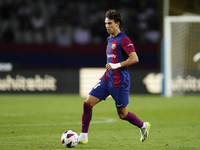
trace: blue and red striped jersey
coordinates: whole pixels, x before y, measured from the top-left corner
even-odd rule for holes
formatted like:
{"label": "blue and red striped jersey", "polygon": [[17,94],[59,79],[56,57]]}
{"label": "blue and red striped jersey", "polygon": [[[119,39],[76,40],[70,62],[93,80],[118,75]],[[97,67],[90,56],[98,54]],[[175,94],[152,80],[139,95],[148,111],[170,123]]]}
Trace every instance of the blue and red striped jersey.
{"label": "blue and red striped jersey", "polygon": [[[107,40],[107,47],[106,51],[107,57],[107,63],[119,63],[126,60],[130,56],[128,56],[131,52],[135,52],[135,49],[133,44],[129,38],[124,33],[120,32],[117,36],[113,37],[108,37]],[[116,69],[106,70],[105,74],[103,75],[102,80],[106,81],[107,82],[109,86],[118,87],[124,87],[129,89],[130,85],[130,77],[127,68],[129,67],[125,66],[127,67],[123,67]]]}

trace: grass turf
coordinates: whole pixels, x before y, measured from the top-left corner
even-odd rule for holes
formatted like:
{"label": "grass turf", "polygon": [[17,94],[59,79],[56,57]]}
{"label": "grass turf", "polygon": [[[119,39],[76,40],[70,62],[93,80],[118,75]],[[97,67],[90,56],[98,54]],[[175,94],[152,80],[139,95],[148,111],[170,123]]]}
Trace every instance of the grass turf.
{"label": "grass turf", "polygon": [[[115,105],[111,97],[95,106],[93,110],[93,116],[89,132],[89,141],[87,145],[78,145],[73,149],[98,150],[118,150],[116,149],[125,150],[133,149],[138,150],[195,150],[200,149],[200,130],[199,132],[200,124],[199,118],[200,114],[200,100],[199,96],[190,96],[166,98],[156,95],[130,95],[129,111],[134,112],[142,121],[148,121],[152,124],[149,137],[145,142],[140,142],[140,133],[138,128],[125,121],[119,119],[117,115]],[[60,138],[63,132],[70,129],[75,130],[79,135],[81,128],[82,105],[85,98],[82,98],[77,95],[0,95],[0,150],[57,150],[66,149],[61,143]]]}

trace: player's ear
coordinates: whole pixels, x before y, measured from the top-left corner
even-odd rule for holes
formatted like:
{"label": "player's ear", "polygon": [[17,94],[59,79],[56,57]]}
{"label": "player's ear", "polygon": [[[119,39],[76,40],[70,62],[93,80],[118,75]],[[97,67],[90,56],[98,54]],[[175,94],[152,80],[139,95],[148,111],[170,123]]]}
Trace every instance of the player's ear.
{"label": "player's ear", "polygon": [[119,27],[120,23],[121,22],[117,22],[116,25],[116,27]]}

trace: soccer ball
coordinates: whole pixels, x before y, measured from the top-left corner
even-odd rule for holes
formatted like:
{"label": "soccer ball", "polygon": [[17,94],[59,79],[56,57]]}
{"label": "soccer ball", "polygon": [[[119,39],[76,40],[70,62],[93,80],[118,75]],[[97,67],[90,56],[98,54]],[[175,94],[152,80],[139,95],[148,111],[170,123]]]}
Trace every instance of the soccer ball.
{"label": "soccer ball", "polygon": [[78,135],[75,131],[71,130],[67,130],[69,131],[64,132],[61,137],[61,141],[63,145],[69,148],[71,148],[75,147],[78,143]]}

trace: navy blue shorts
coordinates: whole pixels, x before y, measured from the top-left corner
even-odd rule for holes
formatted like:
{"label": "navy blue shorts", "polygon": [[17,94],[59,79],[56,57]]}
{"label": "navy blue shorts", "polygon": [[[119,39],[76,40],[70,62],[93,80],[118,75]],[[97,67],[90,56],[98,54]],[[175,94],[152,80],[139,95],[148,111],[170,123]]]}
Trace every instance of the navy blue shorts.
{"label": "navy blue shorts", "polygon": [[90,92],[89,95],[91,95],[100,99],[101,100],[106,100],[106,99],[110,94],[115,101],[115,104],[117,108],[123,108],[127,106],[129,102],[129,90],[128,90],[124,88],[110,87],[105,81],[101,80],[98,84],[96,84]]}

